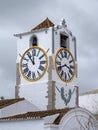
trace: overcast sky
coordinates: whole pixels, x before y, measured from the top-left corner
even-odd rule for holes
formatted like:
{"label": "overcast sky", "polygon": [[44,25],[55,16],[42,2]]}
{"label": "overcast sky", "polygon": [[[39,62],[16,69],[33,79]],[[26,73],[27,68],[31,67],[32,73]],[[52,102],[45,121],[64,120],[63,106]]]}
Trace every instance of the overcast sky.
{"label": "overcast sky", "polygon": [[3,96],[6,98],[14,98],[15,81],[16,71],[16,57],[17,43],[17,39],[12,35],[14,34],[28,31],[41,22],[47,17],[56,24],[58,24],[61,20],[63,17],[66,20],[68,27],[76,37],[77,38],[77,42],[78,72],[78,85],[81,93],[92,89],[97,89],[98,85],[98,0],[0,0],[0,97]]}

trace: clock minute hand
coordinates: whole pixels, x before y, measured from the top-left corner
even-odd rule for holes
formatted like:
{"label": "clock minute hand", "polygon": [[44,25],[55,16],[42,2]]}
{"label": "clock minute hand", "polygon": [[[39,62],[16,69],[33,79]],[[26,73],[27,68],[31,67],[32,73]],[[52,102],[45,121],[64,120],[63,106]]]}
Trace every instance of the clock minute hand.
{"label": "clock minute hand", "polygon": [[33,55],[33,59],[31,59],[33,63],[33,66],[35,64],[34,60],[34,56]]}
{"label": "clock minute hand", "polygon": [[66,65],[65,65],[69,70],[70,74],[73,75],[73,70],[72,72],[71,68]]}
{"label": "clock minute hand", "polygon": [[32,57],[28,55],[29,58],[33,65],[36,64],[33,62],[35,61],[30,58]]}

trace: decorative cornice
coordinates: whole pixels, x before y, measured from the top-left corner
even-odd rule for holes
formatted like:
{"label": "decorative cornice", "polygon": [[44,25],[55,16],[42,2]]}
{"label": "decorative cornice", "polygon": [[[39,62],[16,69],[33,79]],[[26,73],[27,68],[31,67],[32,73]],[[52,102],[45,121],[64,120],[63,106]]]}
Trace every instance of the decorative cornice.
{"label": "decorative cornice", "polygon": [[17,34],[14,34],[15,37],[20,37],[21,39],[22,36],[31,34],[42,31],[47,31],[49,29],[47,28],[41,28],[43,29],[39,29],[26,32]]}

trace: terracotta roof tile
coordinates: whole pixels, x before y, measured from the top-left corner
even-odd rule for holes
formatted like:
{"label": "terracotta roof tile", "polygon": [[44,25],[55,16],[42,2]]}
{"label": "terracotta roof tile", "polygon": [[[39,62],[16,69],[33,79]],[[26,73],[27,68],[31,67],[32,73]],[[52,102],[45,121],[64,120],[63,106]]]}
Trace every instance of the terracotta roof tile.
{"label": "terracotta roof tile", "polygon": [[7,121],[12,120],[22,120],[25,119],[23,120],[28,119],[37,119],[42,118],[48,116],[50,116],[56,114],[60,114],[60,115],[54,122],[54,124],[58,124],[60,121],[63,115],[69,111],[70,110],[72,109],[66,108],[66,109],[62,109],[52,110],[41,111],[33,112],[28,112],[24,114],[21,114],[13,116],[8,117],[0,118],[0,121],[4,121],[7,120],[5,121],[9,120]]}
{"label": "terracotta roof tile", "polygon": [[16,99],[12,99],[0,100],[0,109],[1,109],[8,106],[20,101],[24,100],[24,98],[18,98]]}
{"label": "terracotta roof tile", "polygon": [[55,119],[56,120],[52,123],[58,125],[60,122],[62,118],[65,114],[66,113],[60,113],[60,115]]}
{"label": "terracotta roof tile", "polygon": [[44,28],[46,28],[53,27],[54,25],[54,23],[47,18],[46,19],[34,28],[30,31],[41,29]]}

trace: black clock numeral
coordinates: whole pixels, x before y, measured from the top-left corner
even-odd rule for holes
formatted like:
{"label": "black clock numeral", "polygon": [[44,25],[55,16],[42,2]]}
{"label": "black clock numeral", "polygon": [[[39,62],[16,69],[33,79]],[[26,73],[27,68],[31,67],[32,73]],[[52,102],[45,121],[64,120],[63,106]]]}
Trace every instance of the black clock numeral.
{"label": "black clock numeral", "polygon": [[68,72],[68,76],[70,80],[71,78],[71,77]]}
{"label": "black clock numeral", "polygon": [[32,58],[31,57],[31,53],[29,52],[27,52],[28,57]]}
{"label": "black clock numeral", "polygon": [[67,59],[69,59],[70,55],[69,53]]}
{"label": "black clock numeral", "polygon": [[29,71],[27,75],[28,78],[31,78],[31,71]]}
{"label": "black clock numeral", "polygon": [[63,59],[64,56],[62,51],[60,51],[61,56]]}
{"label": "black clock numeral", "polygon": [[65,71],[64,73],[63,69],[60,74],[61,78],[66,81],[67,79],[67,75]]}
{"label": "black clock numeral", "polygon": [[66,81],[67,80],[67,76],[66,72],[62,71],[60,75],[61,75],[62,79]]}
{"label": "black clock numeral", "polygon": [[60,66],[56,68],[58,69],[57,70],[60,72],[62,69],[62,67]]}
{"label": "black clock numeral", "polygon": [[60,61],[56,61],[56,64],[61,66],[61,62]]}
{"label": "black clock numeral", "polygon": [[57,57],[61,60],[63,59],[58,55]]}
{"label": "black clock numeral", "polygon": [[64,53],[65,58],[67,58],[67,52],[65,50]]}
{"label": "black clock numeral", "polygon": [[38,58],[40,51],[40,50],[39,48],[37,55]]}
{"label": "black clock numeral", "polygon": [[35,80],[36,78],[35,72],[32,72],[32,79]]}
{"label": "black clock numeral", "polygon": [[41,59],[46,55],[44,54],[40,56],[39,59]]}
{"label": "black clock numeral", "polygon": [[64,73],[63,69],[60,74],[61,76],[62,77],[63,77]]}
{"label": "black clock numeral", "polygon": [[45,64],[47,62],[45,61],[40,61],[40,64]]}
{"label": "black clock numeral", "polygon": [[69,66],[71,67],[69,68],[74,69],[74,66],[72,65]]}
{"label": "black clock numeral", "polygon": [[67,80],[67,75],[65,71],[65,74],[64,79]]}
{"label": "black clock numeral", "polygon": [[37,70],[37,73],[40,78],[41,73]]}
{"label": "black clock numeral", "polygon": [[26,64],[22,64],[22,67],[27,67],[27,62]]}
{"label": "black clock numeral", "polygon": [[26,67],[23,71],[25,75],[28,73],[29,69],[27,68]]}
{"label": "black clock numeral", "polygon": [[46,69],[44,67],[40,65],[39,68],[42,72],[43,71]]}
{"label": "black clock numeral", "polygon": [[73,74],[73,72],[70,68],[69,72],[72,76]]}
{"label": "black clock numeral", "polygon": [[28,59],[24,57],[23,56],[23,60],[26,60],[28,62],[30,60]]}
{"label": "black clock numeral", "polygon": [[68,62],[70,63],[74,62],[73,61],[73,59]]}
{"label": "black clock numeral", "polygon": [[36,49],[33,49],[32,51],[32,55],[35,56],[36,56]]}

